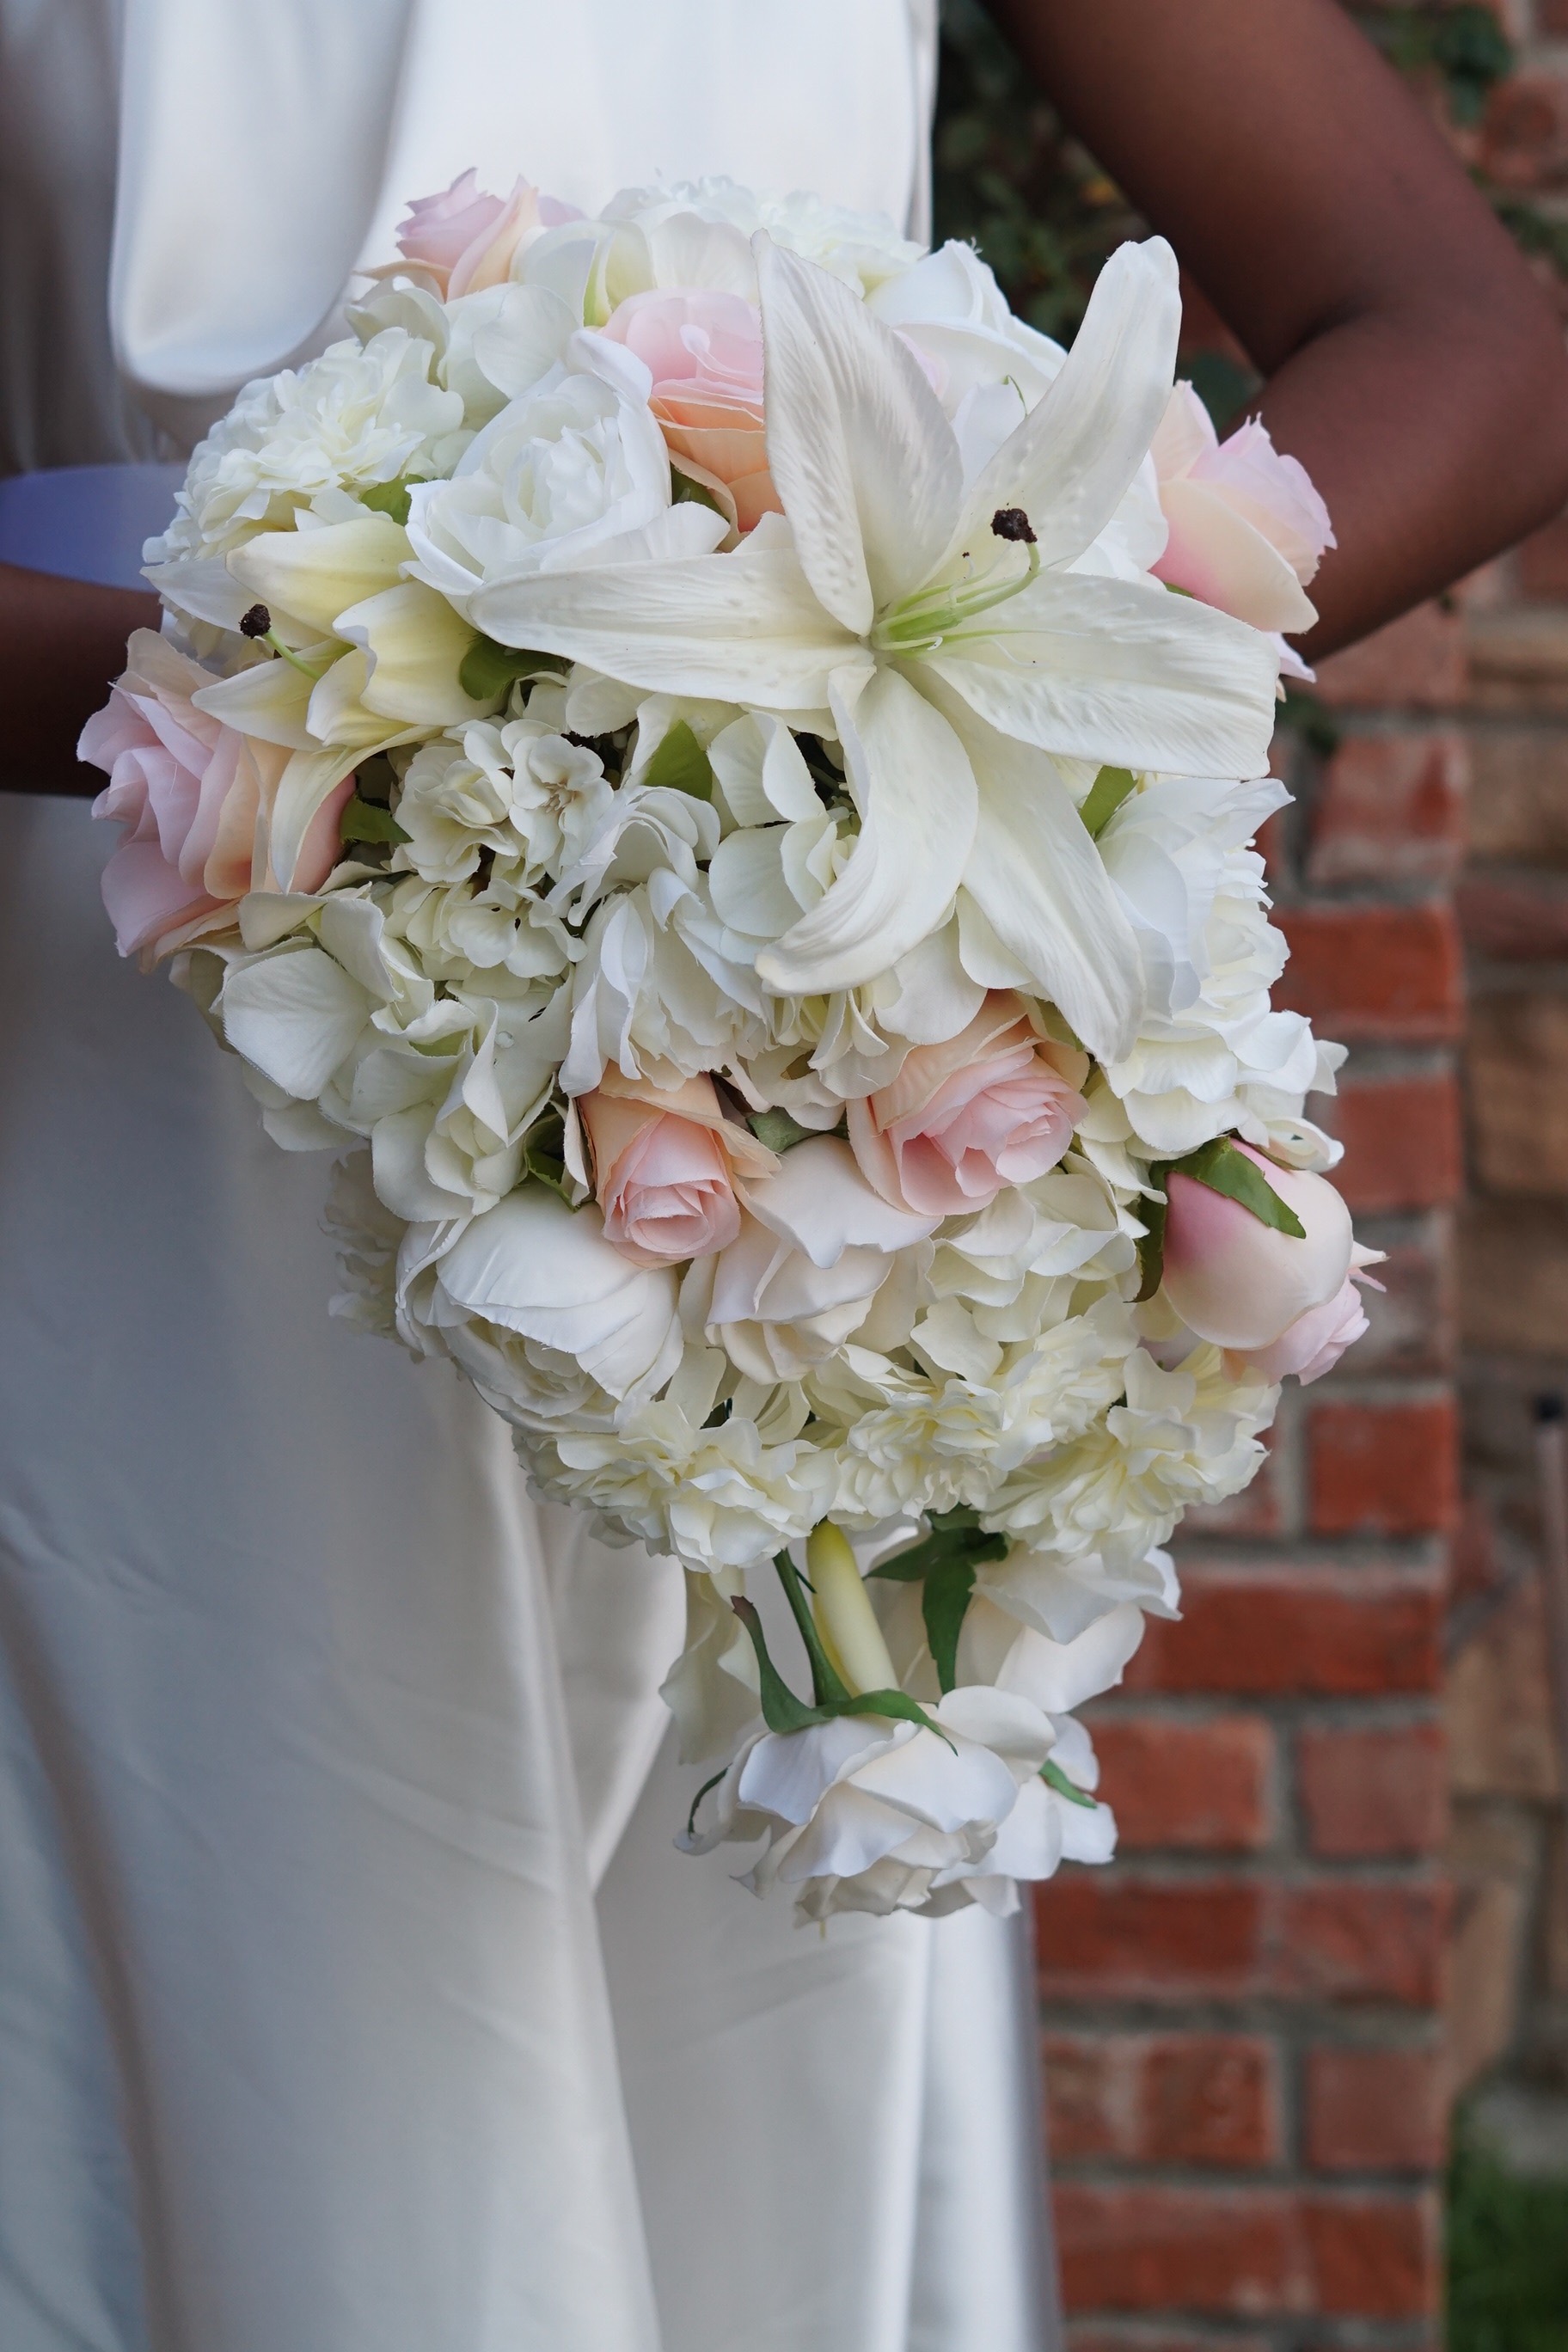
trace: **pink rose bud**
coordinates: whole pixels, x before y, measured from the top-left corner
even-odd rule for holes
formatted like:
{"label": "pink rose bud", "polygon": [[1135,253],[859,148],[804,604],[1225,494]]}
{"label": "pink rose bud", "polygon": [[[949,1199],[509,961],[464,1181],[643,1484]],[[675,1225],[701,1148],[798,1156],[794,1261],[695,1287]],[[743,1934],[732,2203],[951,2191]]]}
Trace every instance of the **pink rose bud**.
{"label": "pink rose bud", "polygon": [[1383,1288],[1361,1269],[1381,1260],[1383,1254],[1353,1245],[1352,1273],[1333,1297],[1299,1317],[1271,1346],[1240,1354],[1227,1352],[1226,1368],[1235,1376],[1248,1368],[1274,1384],[1293,1374],[1304,1387],[1329,1371],[1350,1346],[1364,1334],[1369,1326],[1357,1286]]}
{"label": "pink rose bud", "polygon": [[654,382],[649,400],[672,457],[683,470],[732,505],[737,530],[750,531],[763,512],[783,510],[769,471],[763,417],[763,351],[759,313],[737,294],[708,289],[651,290],[631,295],[616,309],[603,332],[630,349],[648,368]]}
{"label": "pink rose bud", "polygon": [[546,196],[521,177],[506,199],[478,190],[476,171],[468,169],[440,194],[413,199],[396,232],[396,243],[405,261],[426,274],[444,300],[506,281],[520,245],[535,230],[582,216],[574,208]]}
{"label": "pink rose bud", "polygon": [[[106,770],[111,781],[92,804],[93,816],[120,823],[126,831],[102,873],[102,893],[121,954],[155,961],[196,934],[227,922],[237,901],[254,887],[266,887],[266,820],[289,751],[241,734],[195,706],[191,696],[214,683],[212,675],[181,655],[155,632],[138,629],[128,643],[128,667],[103,709],[89,719],[79,742],[79,758]],[[342,808],[354,788],[352,773],[328,797],[309,829],[289,887],[308,894],[319,888],[340,857],[338,828]]]}
{"label": "pink rose bud", "polygon": [[1155,577],[1264,631],[1303,630],[1316,619],[1316,611],[1303,592],[1325,549],[1336,544],[1327,509],[1300,461],[1276,451],[1266,425],[1249,418],[1221,445],[1202,401],[1187,383],[1177,383],[1151,446],[1170,535],[1163,554],[1152,568]]}
{"label": "pink rose bud", "polygon": [[777,1157],[746,1130],[725,1118],[710,1078],[703,1075],[660,1088],[647,1078],[629,1080],[612,1065],[607,1067],[598,1087],[577,1098],[575,1109],[588,1138],[605,1238],[626,1258],[644,1265],[680,1263],[721,1250],[739,1237],[742,1213],[734,1191],[735,1174],[760,1178],[774,1171]]}
{"label": "pink rose bud", "polygon": [[969,1025],[952,1040],[911,1049],[893,1083],[847,1108],[848,1136],[862,1173],[885,1201],[918,1214],[939,1217],[977,1212],[993,1201],[1006,1184],[1024,1184],[1046,1173],[1065,1153],[1086,1107],[1076,1089],[1088,1073],[1087,1057],[1038,1037],[1015,995],[993,991]]}
{"label": "pink rose bud", "polygon": [[1252,1160],[1305,1230],[1300,1239],[1264,1223],[1245,1206],[1191,1177],[1173,1172],[1167,1180],[1163,1288],[1169,1304],[1192,1331],[1228,1350],[1252,1357],[1281,1341],[1300,1318],[1339,1298],[1352,1269],[1353,1244],[1349,1212],[1338,1192],[1319,1175],[1278,1166],[1244,1143],[1236,1147]]}

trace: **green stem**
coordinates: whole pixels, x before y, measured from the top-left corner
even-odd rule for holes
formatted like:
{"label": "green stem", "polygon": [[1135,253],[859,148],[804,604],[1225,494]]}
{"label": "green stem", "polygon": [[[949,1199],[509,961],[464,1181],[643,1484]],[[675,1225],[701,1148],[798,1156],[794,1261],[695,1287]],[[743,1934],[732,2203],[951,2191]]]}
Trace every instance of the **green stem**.
{"label": "green stem", "polygon": [[819,1706],[845,1702],[852,1696],[829,1660],[802,1585],[801,1577],[786,1549],[775,1556],[774,1565],[804,1642],[811,1665],[815,1703]]}

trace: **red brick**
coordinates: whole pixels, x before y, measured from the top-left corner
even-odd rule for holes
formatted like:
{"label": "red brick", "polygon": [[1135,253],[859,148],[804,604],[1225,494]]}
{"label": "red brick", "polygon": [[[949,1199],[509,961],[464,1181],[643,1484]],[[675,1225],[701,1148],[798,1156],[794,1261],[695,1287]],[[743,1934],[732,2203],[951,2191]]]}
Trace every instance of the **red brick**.
{"label": "red brick", "polygon": [[1439,2291],[1436,2216],[1432,2200],[1418,2195],[1303,2196],[1286,2189],[1101,2185],[1058,2182],[1054,2201],[1065,2298],[1071,2311],[1178,2311],[1247,2318],[1321,2315],[1417,2320],[1436,2311]]}
{"label": "red brick", "polygon": [[1429,2192],[1409,2196],[1319,2197],[1307,2201],[1304,2219],[1319,2309],[1331,2316],[1402,2320],[1437,2315],[1442,2297],[1441,2231],[1436,2197]]}
{"label": "red brick", "polygon": [[1275,2352],[1269,2337],[1240,2334],[1227,2326],[1220,2332],[1191,2326],[1169,2326],[1141,2320],[1121,2326],[1114,2320],[1097,2319],[1086,2322],[1068,2322],[1065,2332],[1069,2352]]}
{"label": "red brick", "polygon": [[1272,1956],[1273,1983],[1281,1994],[1340,2001],[1386,2001],[1421,2009],[1436,2008],[1443,1996],[1449,1903],[1447,1885],[1383,1884],[1357,1879],[1279,1889]]}
{"label": "red brick", "polygon": [[1562,77],[1546,71],[1513,74],[1492,90],[1486,111],[1481,143],[1482,169],[1501,186],[1514,191],[1562,186],[1568,178],[1568,85]]}
{"label": "red brick", "polygon": [[1361,1380],[1384,1371],[1404,1374],[1442,1373],[1452,1370],[1455,1353],[1455,1265],[1450,1238],[1446,1229],[1433,1235],[1430,1241],[1394,1244],[1374,1271],[1379,1288],[1362,1290],[1370,1328],[1357,1345],[1346,1370]]}
{"label": "red brick", "polygon": [[1441,1726],[1435,1721],[1393,1727],[1309,1728],[1300,1735],[1297,1745],[1298,1784],[1311,1852],[1325,1859],[1361,1859],[1435,1853],[1442,1847],[1447,1826],[1446,1747]]}
{"label": "red brick", "polygon": [[1460,1097],[1457,1080],[1450,1072],[1342,1082],[1338,1095],[1320,1108],[1323,1121],[1345,1146],[1345,1155],[1331,1177],[1354,1213],[1368,1214],[1447,1204],[1458,1198],[1464,1185]]}
{"label": "red brick", "polygon": [[1476,953],[1503,961],[1556,961],[1568,956],[1568,892],[1561,877],[1531,879],[1481,875],[1469,877],[1457,893],[1456,905],[1466,946]]}
{"label": "red brick", "polygon": [[1275,995],[1277,1003],[1309,1014],[1321,1034],[1343,1040],[1441,1041],[1458,1036],[1463,1022],[1463,976],[1459,937],[1451,908],[1437,901],[1412,905],[1300,906],[1277,910],[1276,919],[1289,942],[1290,959]]}
{"label": "red brick", "polygon": [[1229,1716],[1202,1724],[1118,1714],[1104,1716],[1094,1724],[1095,1743],[1102,1769],[1101,1795],[1117,1811],[1120,1850],[1251,1851],[1267,1844],[1271,1833],[1269,1783],[1275,1737],[1267,1721],[1256,1716]]}
{"label": "red brick", "polygon": [[1320,2045],[1307,2053],[1304,2083],[1306,2160],[1319,2171],[1438,2170],[1444,2165],[1447,2146],[1447,2082],[1441,2049]]}
{"label": "red brick", "polygon": [[1467,685],[1466,625],[1457,604],[1448,600],[1424,604],[1355,645],[1324,659],[1319,666],[1319,693],[1326,703],[1340,708],[1398,708],[1447,709],[1464,701]]}
{"label": "red brick", "polygon": [[1468,760],[1465,740],[1456,729],[1415,734],[1350,736],[1327,762],[1313,810],[1306,870],[1308,881],[1319,885],[1394,879],[1447,881],[1457,874],[1465,851]]}
{"label": "red brick", "polygon": [[1447,1396],[1421,1402],[1385,1403],[1323,1402],[1313,1407],[1307,1421],[1310,1525],[1315,1534],[1401,1536],[1440,1531],[1452,1525],[1457,1509],[1458,1429],[1454,1400]]}
{"label": "red brick", "polygon": [[1278,2074],[1275,2046],[1262,2036],[1211,2033],[1057,2033],[1045,2037],[1051,2153],[1058,2162],[1089,2159],[1246,2167],[1278,2162],[1281,2154]]}
{"label": "red brick", "polygon": [[1177,1999],[1240,1992],[1259,1983],[1264,1967],[1265,1890],[1256,1885],[1222,1880],[1167,1883],[1094,1872],[1064,1874],[1036,1888],[1039,1987],[1047,1997]]}
{"label": "red brick", "polygon": [[1197,1565],[1183,1563],[1184,1620],[1176,1624],[1152,1621],[1124,1678],[1126,1689],[1268,1696],[1429,1694],[1440,1681],[1442,1594],[1437,1577],[1427,1573],[1302,1565],[1282,1569]]}

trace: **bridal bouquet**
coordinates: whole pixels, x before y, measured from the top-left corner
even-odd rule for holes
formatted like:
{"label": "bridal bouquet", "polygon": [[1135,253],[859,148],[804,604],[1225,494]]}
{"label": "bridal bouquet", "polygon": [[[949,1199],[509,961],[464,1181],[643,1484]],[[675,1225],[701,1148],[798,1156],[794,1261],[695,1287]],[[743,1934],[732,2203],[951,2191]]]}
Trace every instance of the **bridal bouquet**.
{"label": "bridal bouquet", "polygon": [[665,1686],[689,1763],[708,1767],[682,1843],[750,1845],[749,1885],[791,1888],[800,1914],[1014,1906],[1016,1882],[1112,1851],[1079,1704],[1117,1682],[1148,1614],[1175,1613],[1168,1538],[1186,1507],[1234,1494],[1255,1475],[1282,1377],[1316,1378],[1363,1328],[1348,1215],[1322,1175],[1336,1149],[1301,1113],[1341,1058],[1268,995],[1285,961],[1251,838],[1286,795],[1266,772],[1283,639],[1314,617],[1303,589],[1331,533],[1308,477],[1251,423],[1221,446],[1175,368],[1178,273],[1163,242],[1125,247],[1107,264],[1070,353],[1017,321],[971,248],[922,253],[879,220],[716,182],[625,193],[589,220],[520,184],[503,203],[468,175],[422,201],[321,358],[247,388],[200,448],[148,572],[165,605],[81,743],[111,779],[96,809],[127,829],[104,879],[121,952],[173,960],[287,1150],[342,1149],[328,1211],[345,1276],[335,1310],[457,1367],[510,1424],[535,1487],[683,1564],[689,1638]]}

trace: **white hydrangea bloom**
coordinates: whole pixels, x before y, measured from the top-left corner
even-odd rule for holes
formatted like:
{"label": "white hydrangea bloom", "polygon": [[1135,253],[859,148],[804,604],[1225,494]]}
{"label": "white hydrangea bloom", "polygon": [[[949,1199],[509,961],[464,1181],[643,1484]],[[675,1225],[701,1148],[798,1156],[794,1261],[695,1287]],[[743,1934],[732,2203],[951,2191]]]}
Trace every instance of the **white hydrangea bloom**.
{"label": "white hydrangea bloom", "polygon": [[262,530],[287,528],[296,510],[324,493],[370,488],[412,475],[432,478],[450,471],[464,446],[462,399],[430,380],[435,351],[429,341],[394,325],[362,345],[352,338],[332,345],[314,362],[247,385],[229,412],[194,452],[174,520],[162,538],[147,542],[146,560],[153,565],[221,555]]}
{"label": "white hydrangea bloom", "polygon": [[483,855],[523,887],[547,884],[578,862],[608,821],[616,801],[598,753],[531,714],[506,723],[478,722],[420,747],[404,774],[396,822],[410,837],[395,854],[394,867],[413,870],[431,882],[456,883],[474,876]]}
{"label": "white hydrangea bloom", "polygon": [[1270,1008],[1269,990],[1283,970],[1288,951],[1282,934],[1268,922],[1263,860],[1247,845],[1264,819],[1289,797],[1272,777],[1248,782],[1164,778],[1124,800],[1100,836],[1100,852],[1133,924],[1144,966],[1150,1010],[1131,1054],[1106,1066],[1105,1078],[1124,1107],[1132,1134],[1151,1156],[1177,1156],[1232,1129],[1260,1143],[1268,1140],[1265,1120],[1299,1116],[1306,1092],[1331,1084],[1340,1049],[1318,1045],[1303,1015]]}
{"label": "white hydrangea bloom", "polygon": [[985,1524],[1020,1539],[1029,1550],[1066,1562],[1096,1553],[1113,1570],[1142,1561],[1153,1547],[1165,1543],[1186,1507],[1224,1499],[1250,1482],[1263,1456],[1258,1434],[1272,1421],[1279,1391],[1254,1376],[1238,1382],[1226,1379],[1218,1350],[1206,1346],[1195,1349],[1177,1370],[1165,1371],[1140,1347],[1127,1358],[1124,1400],[1072,1444],[1021,1467],[1007,1480],[985,1512]]}

